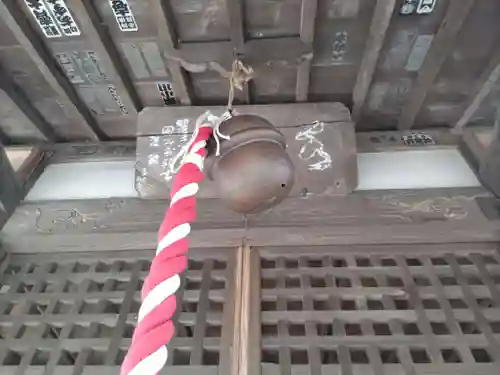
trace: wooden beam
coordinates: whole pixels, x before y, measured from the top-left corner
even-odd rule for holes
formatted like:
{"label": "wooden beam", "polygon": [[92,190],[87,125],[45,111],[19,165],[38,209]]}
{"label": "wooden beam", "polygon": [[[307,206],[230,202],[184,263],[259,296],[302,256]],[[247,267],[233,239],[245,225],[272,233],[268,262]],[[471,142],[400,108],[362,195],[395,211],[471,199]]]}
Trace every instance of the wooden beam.
{"label": "wooden beam", "polygon": [[497,110],[497,115],[491,140],[491,142],[480,163],[479,176],[484,185],[498,198],[500,198],[500,107]]}
{"label": "wooden beam", "polygon": [[51,87],[63,101],[64,106],[71,114],[77,125],[85,129],[87,134],[90,139],[99,141],[107,139],[105,133],[100,129],[88,108],[84,104],[69,81],[64,75],[57,63],[51,54],[47,49],[44,42],[34,30],[29,23],[27,17],[13,1],[2,1],[0,4],[0,17],[39,70]]}
{"label": "wooden beam", "polygon": [[457,133],[460,133],[474,115],[480,106],[492,90],[500,77],[500,49],[497,49],[492,55],[486,67],[483,71],[477,83],[473,88],[473,90],[464,104],[457,120],[452,125],[454,129]]}
{"label": "wooden beam", "polygon": [[309,89],[310,85],[310,77],[312,64],[312,60],[314,56],[314,29],[316,16],[317,12],[318,0],[302,0],[300,32],[300,39],[311,51],[311,52],[302,56],[301,61],[298,67],[296,89],[296,102],[304,102],[308,100]]}
{"label": "wooden beam", "polygon": [[255,375],[260,374],[260,369],[256,364],[260,362],[260,299],[255,298],[260,295],[260,260],[258,250],[252,249],[247,245],[243,245],[237,248],[235,273],[236,271],[234,294],[234,315],[233,348],[231,362],[231,369],[228,374],[235,375]]}
{"label": "wooden beam", "polygon": [[[446,243],[490,242],[495,243],[500,241],[499,223],[489,221],[484,217],[476,223],[469,220],[457,223],[432,221],[409,224],[361,226],[328,226],[264,227],[252,228],[247,231],[238,228],[224,229],[200,229],[193,232],[190,238],[190,249],[213,247],[235,247],[240,245],[243,237],[247,238],[249,244],[258,247],[289,246],[336,246],[359,245],[393,245],[413,243],[439,244]],[[98,252],[112,249],[116,251],[125,251],[143,248],[155,248],[157,230],[132,232],[96,233],[78,233],[13,236],[4,228],[3,242],[8,252],[21,253],[84,252]]]}
{"label": "wooden beam", "polygon": [[136,140],[132,141],[115,141],[95,143],[61,143],[50,145],[43,145],[42,150],[47,153],[51,153],[50,164],[63,163],[113,161],[126,161],[135,160],[136,154]]}
{"label": "wooden beam", "polygon": [[420,110],[425,100],[428,91],[432,85],[447,57],[454,48],[456,37],[474,4],[476,0],[465,0],[461,1],[451,1],[443,20],[424,61],[411,91],[407,98],[397,127],[402,130],[411,129]]}
{"label": "wooden beam", "polygon": [[7,96],[11,99],[15,106],[26,116],[34,130],[42,134],[46,141],[51,142],[56,142],[62,140],[56,133],[50,124],[46,120],[36,107],[32,104],[26,95],[20,87],[14,83],[12,79],[6,75],[4,71],[0,68],[0,89],[4,91]]}
{"label": "wooden beam", "polygon": [[368,93],[380,54],[386,35],[394,9],[396,0],[378,0],[375,9],[365,48],[353,92],[353,119],[355,122],[359,121]]}
{"label": "wooden beam", "polygon": [[136,116],[143,106],[117,50],[108,32],[101,20],[90,0],[66,0],[72,11],[77,22],[84,31],[84,38],[96,53],[107,74],[109,74],[125,107],[131,116]]}
{"label": "wooden beam", "polygon": [[[232,42],[234,56],[242,58],[244,51],[245,40],[244,17],[244,13],[243,9],[242,0],[226,0],[227,13],[229,18],[231,43]],[[251,100],[249,86],[250,85],[246,84],[243,89],[243,97],[244,103],[249,104]]]}
{"label": "wooden beam", "polygon": [[4,130],[0,128],[0,144],[7,145],[11,144],[11,141],[9,137],[4,131]]}
{"label": "wooden beam", "polygon": [[18,181],[16,174],[7,156],[6,150],[0,143],[0,229],[20,202],[23,197],[22,188]]}
{"label": "wooden beam", "polygon": [[480,180],[479,172],[481,163],[485,156],[487,150],[481,143],[477,137],[475,133],[471,128],[467,128],[460,134],[459,149],[462,155],[465,159],[471,168]]}
{"label": "wooden beam", "polygon": [[168,2],[159,0],[148,0],[151,13],[157,29],[158,42],[166,60],[166,64],[171,76],[172,84],[174,88],[174,93],[180,104],[185,105],[191,105],[193,100],[192,89],[191,89],[186,71],[182,67],[179,61],[169,58],[172,55],[177,56],[178,42],[173,25],[173,13],[171,6]]}
{"label": "wooden beam", "polygon": [[[357,192],[345,197],[327,197],[289,198],[269,212],[249,216],[247,232],[242,216],[227,209],[216,199],[199,199],[198,204],[198,215],[190,241],[192,248],[207,247],[239,247],[245,236],[249,245],[256,246],[376,244],[469,242],[494,241],[500,238],[499,223],[489,223],[473,199],[479,196],[489,196],[484,189],[470,189],[444,189],[392,192]],[[27,252],[82,251],[98,251],[107,249],[126,250],[141,248],[154,248],[155,234],[169,202],[165,200],[145,200],[134,198],[111,198],[73,201],[25,202],[19,206],[3,230],[5,241],[11,243],[12,251]]]}

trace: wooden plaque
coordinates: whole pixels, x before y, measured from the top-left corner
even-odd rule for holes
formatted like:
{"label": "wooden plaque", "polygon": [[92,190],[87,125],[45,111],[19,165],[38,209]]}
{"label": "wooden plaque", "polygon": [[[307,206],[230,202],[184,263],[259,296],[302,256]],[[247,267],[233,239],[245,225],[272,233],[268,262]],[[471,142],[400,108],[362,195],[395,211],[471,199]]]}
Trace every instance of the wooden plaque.
{"label": "wooden plaque", "polygon": [[[237,114],[254,114],[266,118],[282,132],[287,142],[287,150],[295,166],[295,183],[291,195],[296,196],[321,195],[344,195],[353,191],[357,183],[357,169],[354,124],[351,120],[348,109],[340,103],[325,103],[313,104],[296,104],[271,105],[236,107]],[[209,109],[215,116],[224,113],[225,107],[170,107],[166,108],[150,107],[140,113],[138,123],[137,157],[136,168],[136,188],[142,198],[168,198],[169,188],[173,177],[169,167],[172,159],[183,145],[190,141],[196,118]],[[213,183],[206,177],[201,186],[199,196],[203,198],[214,198],[218,196]]]}

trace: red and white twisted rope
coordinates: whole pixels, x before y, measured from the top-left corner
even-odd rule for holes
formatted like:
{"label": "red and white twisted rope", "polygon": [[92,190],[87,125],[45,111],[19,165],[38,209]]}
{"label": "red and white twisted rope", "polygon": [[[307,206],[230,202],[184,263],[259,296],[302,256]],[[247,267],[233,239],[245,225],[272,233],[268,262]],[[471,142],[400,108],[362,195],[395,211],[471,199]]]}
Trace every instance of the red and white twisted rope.
{"label": "red and white twisted rope", "polygon": [[222,136],[218,131],[219,124],[226,118],[226,114],[219,118],[207,112],[198,119],[195,132],[192,139],[182,151],[183,157],[181,166],[174,180],[171,190],[171,202],[159,231],[157,248],[155,257],[152,262],[149,274],[146,278],[142,290],[142,302],[138,315],[137,327],[134,332],[131,345],[121,367],[121,375],[155,375],[163,368],[167,361],[168,353],[166,345],[172,338],[174,334],[174,325],[171,319],[177,308],[175,294],[179,288],[181,283],[180,275],[187,267],[188,236],[191,230],[190,223],[196,219],[196,200],[195,196],[199,188],[199,184],[203,179],[203,164],[206,154],[206,147],[208,139],[214,130],[214,135]]}

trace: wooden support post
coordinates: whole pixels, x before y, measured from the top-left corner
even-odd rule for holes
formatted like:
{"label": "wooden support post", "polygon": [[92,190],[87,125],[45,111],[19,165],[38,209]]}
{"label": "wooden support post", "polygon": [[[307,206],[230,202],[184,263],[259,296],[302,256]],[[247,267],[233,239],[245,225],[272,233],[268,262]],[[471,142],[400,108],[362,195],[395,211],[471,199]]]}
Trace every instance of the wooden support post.
{"label": "wooden support post", "polygon": [[417,78],[403,108],[401,116],[397,127],[401,130],[411,129],[420,110],[425,100],[428,91],[432,85],[447,57],[454,47],[456,37],[474,4],[475,0],[465,0],[461,1],[451,1],[438,31],[435,36],[430,49],[423,63]]}
{"label": "wooden support post", "polygon": [[352,117],[355,122],[359,121],[368,93],[380,54],[395,6],[396,0],[378,0],[376,6],[362,59],[353,92],[353,112]]}
{"label": "wooden support post", "polygon": [[178,43],[173,26],[173,19],[172,10],[168,2],[159,0],[148,0],[151,11],[151,15],[156,25],[159,44],[164,56],[167,60],[166,64],[170,74],[175,95],[180,104],[185,105],[192,105],[192,95],[186,71],[181,66],[180,62],[170,58],[178,47]]}
{"label": "wooden support post", "polygon": [[65,107],[71,114],[78,126],[85,128],[89,138],[96,141],[108,139],[105,133],[100,129],[92,115],[61,70],[51,54],[46,48],[42,40],[30,25],[26,16],[13,1],[0,1],[0,17],[15,37],[24,50],[29,56],[52,88],[62,100]]}
{"label": "wooden support post", "polygon": [[42,134],[46,141],[53,143],[61,140],[61,139],[35,106],[30,101],[22,90],[13,82],[11,78],[6,75],[3,70],[0,69],[0,89],[4,91],[5,93],[25,116],[29,121],[32,127],[40,133]]}
{"label": "wooden support post", "polygon": [[300,34],[300,38],[301,40],[309,51],[304,55],[302,56],[301,61],[298,67],[296,90],[296,102],[306,102],[308,98],[310,83],[310,78],[313,56],[314,58],[314,28],[317,11],[318,0],[302,0]]}
{"label": "wooden support post", "polygon": [[235,294],[234,322],[233,347],[230,375],[256,375],[260,374],[260,271],[260,265],[258,253],[256,249],[252,249],[246,245],[238,247],[236,259],[236,281],[234,290]]}
{"label": "wooden support post", "polygon": [[12,142],[11,141],[8,135],[0,128],[0,144],[7,145],[8,145]]}
{"label": "wooden support post", "polygon": [[452,125],[457,133],[460,133],[474,115],[475,113],[494,87],[500,76],[500,49],[494,52],[482,74],[478,80],[478,84],[472,88],[473,90],[464,104],[463,108],[457,120]]}
{"label": "wooden support post", "polygon": [[85,31],[86,39],[93,50],[95,51],[107,74],[109,74],[116,87],[118,93],[130,115],[136,116],[143,106],[116,48],[108,32],[104,27],[90,0],[66,0],[72,11],[78,23]]}
{"label": "wooden support post", "polygon": [[[242,0],[226,0],[227,12],[229,18],[230,26],[230,34],[233,51],[236,57],[241,56],[244,52],[245,41],[244,18],[244,14],[243,9]],[[246,104],[250,104],[251,100],[249,86],[248,82],[243,89],[243,99]]]}
{"label": "wooden support post", "polygon": [[19,183],[14,170],[8,158],[4,148],[0,143],[0,226],[1,228],[23,197],[22,189]]}
{"label": "wooden support post", "polygon": [[480,163],[479,175],[482,182],[491,192],[495,194],[497,198],[500,198],[500,109],[497,109],[497,116],[491,140],[491,142]]}

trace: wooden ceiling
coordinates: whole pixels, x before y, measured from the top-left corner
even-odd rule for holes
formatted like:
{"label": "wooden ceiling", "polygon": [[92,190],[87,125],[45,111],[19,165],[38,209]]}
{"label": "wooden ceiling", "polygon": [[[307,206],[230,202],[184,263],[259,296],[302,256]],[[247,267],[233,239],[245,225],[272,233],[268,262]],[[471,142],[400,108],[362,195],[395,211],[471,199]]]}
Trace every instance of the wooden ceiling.
{"label": "wooden ceiling", "polygon": [[[491,125],[495,116],[495,105],[500,97],[500,86],[496,83],[499,73],[500,3],[495,0],[437,0],[434,10],[428,15],[401,15],[402,0],[128,0],[114,1],[80,0],[3,0],[0,4],[0,143],[11,144],[91,140],[98,141],[135,137],[137,115],[145,106],[184,105],[218,105],[227,102],[228,80],[220,74],[221,68],[228,71],[235,55],[255,70],[255,77],[244,91],[237,94],[236,103],[243,104],[340,101],[351,109],[358,131],[408,129],[440,126],[461,128],[468,124]],[[56,31],[59,37],[47,37],[40,25],[40,11],[57,6],[71,16],[70,26],[77,28],[65,33],[56,12],[49,21],[59,27]],[[128,16],[128,24],[118,23]]]}

